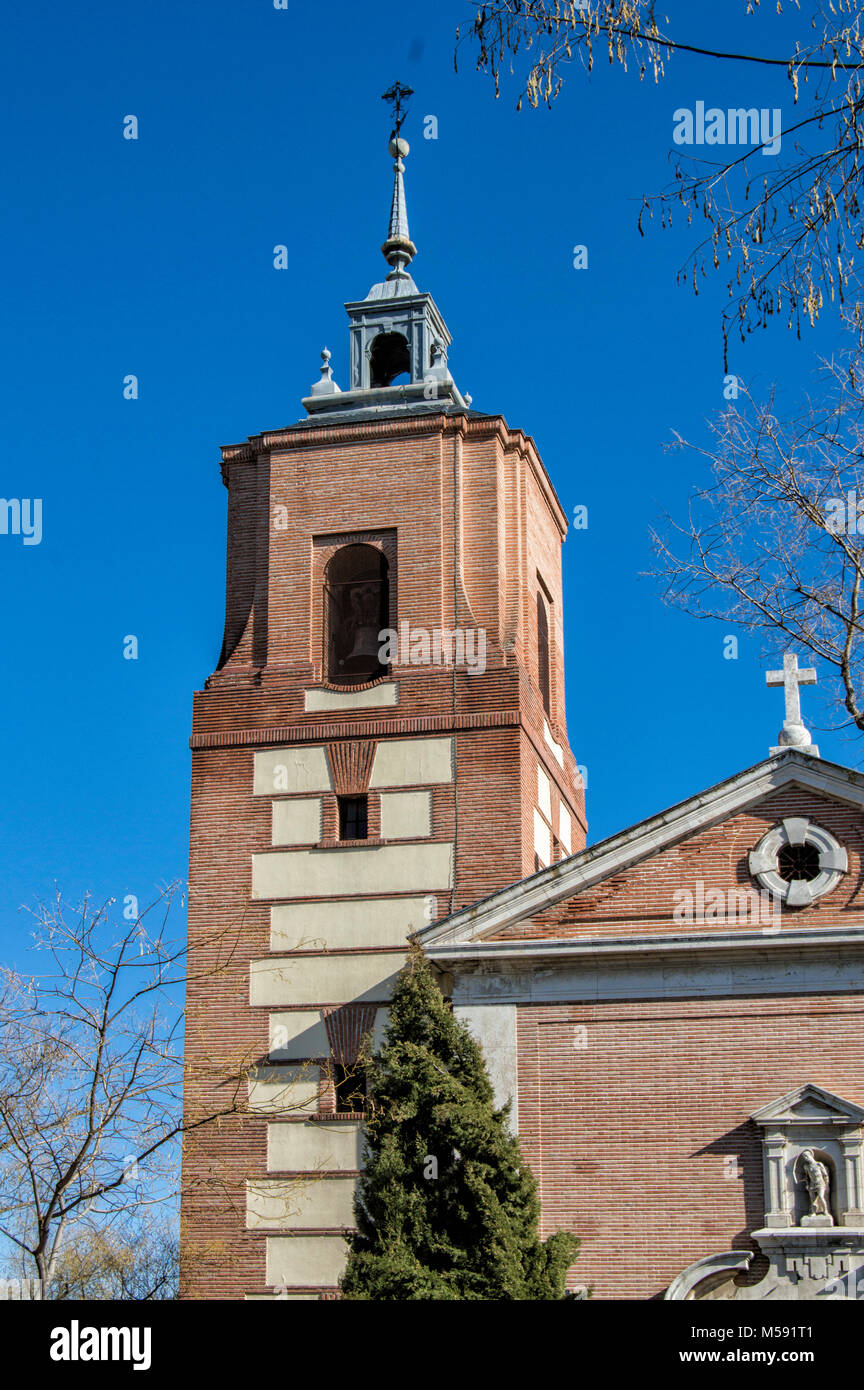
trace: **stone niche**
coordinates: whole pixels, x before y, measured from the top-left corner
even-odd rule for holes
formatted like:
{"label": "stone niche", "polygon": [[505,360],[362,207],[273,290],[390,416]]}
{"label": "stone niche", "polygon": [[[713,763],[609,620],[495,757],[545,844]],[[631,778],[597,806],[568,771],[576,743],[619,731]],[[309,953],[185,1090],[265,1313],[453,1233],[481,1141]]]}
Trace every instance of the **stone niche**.
{"label": "stone niche", "polygon": [[673,1300],[806,1300],[823,1299],[864,1301],[864,1137],[861,1132],[864,1109],[810,1082],[754,1112],[751,1117],[762,1137],[765,1212],[763,1226],[750,1233],[770,1267],[759,1282],[742,1282],[754,1257],[754,1251],[729,1251],[708,1256],[694,1262],[671,1283],[664,1297]]}

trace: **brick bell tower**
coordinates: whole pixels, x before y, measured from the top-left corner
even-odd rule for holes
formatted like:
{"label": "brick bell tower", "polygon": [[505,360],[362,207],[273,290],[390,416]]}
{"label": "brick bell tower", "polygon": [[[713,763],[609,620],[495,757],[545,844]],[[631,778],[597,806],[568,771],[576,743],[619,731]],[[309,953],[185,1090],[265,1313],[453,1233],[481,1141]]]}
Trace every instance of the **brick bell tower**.
{"label": "brick bell tower", "polygon": [[190,976],[186,1038],[188,1121],[224,1109],[233,1113],[187,1138],[184,1151],[180,1284],[184,1298],[334,1297],[362,1154],[364,1079],[358,1056],[364,1036],[380,1037],[409,934],[585,846],[584,801],[565,727],[561,571],[565,516],[531,438],[493,414],[480,413],[457,388],[446,361],[451,336],[431,295],[419,291],[408,269],[417,251],[409,236],[403,182],[402,89],[395,88],[394,181],[384,280],[346,307],[350,325],[349,388],[335,384],[328,350],[300,422],[221,450],[228,503],[226,620],[219,666],[194,699],[189,906]]}

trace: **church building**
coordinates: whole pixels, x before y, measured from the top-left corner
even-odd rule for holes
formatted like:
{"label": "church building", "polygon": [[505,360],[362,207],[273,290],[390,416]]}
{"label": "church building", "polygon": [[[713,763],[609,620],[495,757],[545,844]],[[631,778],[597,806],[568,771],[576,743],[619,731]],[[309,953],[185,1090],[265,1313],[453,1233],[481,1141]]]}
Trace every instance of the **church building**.
{"label": "church building", "polygon": [[567,519],[532,438],[462,395],[447,363],[451,337],[435,300],[416,286],[403,182],[407,148],[397,119],[385,278],[347,306],[350,346],[341,387],[327,350],[298,422],[222,449],[222,477],[228,492],[226,615],[220,662],[193,703],[186,1124],[219,1112],[219,1122],[190,1129],[184,1144],[180,1296],[193,1299],[335,1299],[363,1160],[364,1041],[379,1042],[409,937],[424,947],[455,1010],[473,1029],[539,1184],[544,1235],[564,1227],[583,1241],[568,1283],[599,1298],[864,1298],[864,927],[864,776],[821,759],[801,721],[797,687],[813,677],[790,656],[773,679],[786,689],[786,723],[766,760],[588,849],[583,790],[565,722],[561,557]]}

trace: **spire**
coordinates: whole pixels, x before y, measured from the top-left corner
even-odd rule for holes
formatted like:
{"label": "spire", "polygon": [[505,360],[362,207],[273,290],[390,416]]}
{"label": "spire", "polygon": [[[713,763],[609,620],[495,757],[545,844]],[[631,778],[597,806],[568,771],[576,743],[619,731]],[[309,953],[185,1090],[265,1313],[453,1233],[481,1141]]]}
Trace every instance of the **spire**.
{"label": "spire", "polygon": [[406,268],[416,254],[416,247],[410,239],[403,178],[404,170],[404,160],[410,152],[408,142],[401,138],[401,128],[407,114],[404,107],[414,90],[403,86],[397,81],[381,98],[392,104],[394,124],[388,149],[394,160],[394,181],[388,237],[381,249],[392,270],[386,279],[390,281],[403,277],[408,278]]}
{"label": "spire", "polygon": [[323,350],[320,377],[302,401],[313,423],[376,414],[382,410],[438,413],[467,410],[471,400],[461,395],[451,374],[446,356],[452,337],[431,295],[418,289],[408,268],[417,252],[409,231],[403,176],[409,145],[400,135],[411,90],[397,82],[383,96],[393,109],[389,152],[394,161],[394,179],[388,235],[381,249],[390,269],[384,280],[372,285],[364,299],[350,301],[345,305],[350,323],[347,387],[343,392],[333,379],[328,348]]}
{"label": "spire", "polygon": [[404,167],[403,159],[409,154],[409,143],[399,136],[390,141],[388,148],[394,159],[394,184],[388,237],[381,249],[386,259],[392,268],[386,279],[391,280],[404,276],[408,265],[416,254],[417,248],[410,239],[403,179]]}

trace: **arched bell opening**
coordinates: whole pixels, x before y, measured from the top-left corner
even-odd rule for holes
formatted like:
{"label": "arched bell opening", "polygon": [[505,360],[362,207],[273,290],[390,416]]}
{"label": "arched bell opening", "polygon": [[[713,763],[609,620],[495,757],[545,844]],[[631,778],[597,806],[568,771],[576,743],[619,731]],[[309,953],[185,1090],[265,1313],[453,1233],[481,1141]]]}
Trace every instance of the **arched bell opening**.
{"label": "arched bell opening", "polygon": [[411,368],[410,352],[407,340],[401,333],[378,333],[373,341],[370,354],[370,381],[372,387],[385,387],[398,383],[398,379],[404,376],[406,380],[410,380]]}
{"label": "arched bell opening", "polygon": [[388,667],[380,661],[382,641],[378,634],[389,627],[389,568],[386,556],[373,546],[362,544],[344,546],[332,556],[326,567],[324,588],[327,677],[333,683],[349,685],[368,682],[388,673]]}

